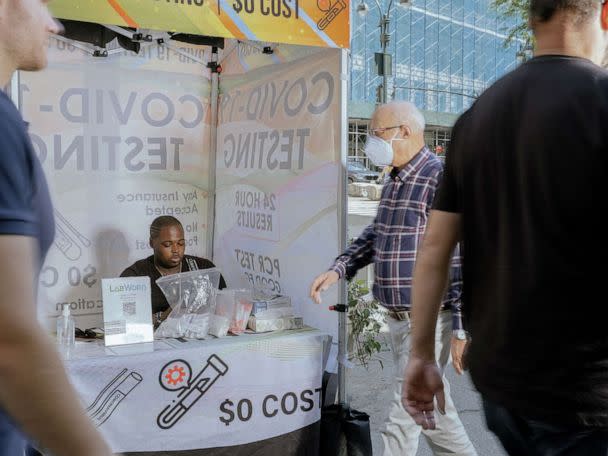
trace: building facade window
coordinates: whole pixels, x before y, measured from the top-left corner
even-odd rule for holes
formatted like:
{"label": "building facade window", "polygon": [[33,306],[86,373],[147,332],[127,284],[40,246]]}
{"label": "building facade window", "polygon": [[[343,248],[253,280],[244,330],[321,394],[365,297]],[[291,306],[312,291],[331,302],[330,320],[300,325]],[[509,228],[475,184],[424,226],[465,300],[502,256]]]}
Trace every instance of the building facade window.
{"label": "building facade window", "polygon": [[[518,43],[505,47],[504,42],[507,31],[513,24],[497,15],[490,6],[491,0],[412,0],[412,6],[405,8],[393,8],[391,16],[391,40],[389,52],[393,55],[394,76],[390,78],[388,87],[393,99],[412,101],[422,110],[446,113],[459,114],[468,108],[477,96],[497,79],[516,67]],[[350,97],[352,101],[374,103],[381,78],[377,76],[374,61],[374,53],[379,51],[379,10],[374,6],[363,19],[352,9],[352,25]],[[385,12],[390,0],[379,0]]]}

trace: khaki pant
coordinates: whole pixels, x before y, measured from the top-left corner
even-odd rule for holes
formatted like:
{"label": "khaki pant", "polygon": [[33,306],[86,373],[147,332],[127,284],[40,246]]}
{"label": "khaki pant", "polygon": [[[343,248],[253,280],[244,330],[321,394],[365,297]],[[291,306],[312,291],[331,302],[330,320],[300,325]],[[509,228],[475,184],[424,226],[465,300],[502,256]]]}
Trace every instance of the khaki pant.
{"label": "khaki pant", "polygon": [[[384,444],[384,456],[415,456],[418,448],[419,437],[422,432],[436,456],[452,455],[465,456],[476,456],[477,454],[467,435],[458,415],[450,395],[450,388],[447,379],[443,377],[446,401],[446,415],[435,412],[437,428],[431,431],[425,431],[413,421],[402,406],[401,397],[404,370],[409,358],[411,340],[410,323],[406,321],[399,321],[388,317],[388,322],[394,359],[395,375],[393,397],[389,405],[389,413],[385,428],[382,432],[382,437]],[[450,348],[452,332],[451,311],[440,312],[436,332],[436,356],[440,367],[443,371],[450,360]]]}

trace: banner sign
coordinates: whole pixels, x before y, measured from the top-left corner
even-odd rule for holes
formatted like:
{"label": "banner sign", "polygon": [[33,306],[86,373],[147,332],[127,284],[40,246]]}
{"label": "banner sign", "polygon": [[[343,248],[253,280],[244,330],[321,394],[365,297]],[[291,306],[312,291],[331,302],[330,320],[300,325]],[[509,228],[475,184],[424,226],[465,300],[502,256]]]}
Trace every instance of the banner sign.
{"label": "banner sign", "polygon": [[87,409],[88,415],[110,444],[113,452],[140,452],[189,450],[240,445],[259,441],[286,434],[313,424],[320,419],[324,336],[315,330],[285,335],[253,336],[205,341],[181,342],[177,340],[156,341],[154,352],[127,356],[101,356],[93,350],[86,358],[69,361],[67,367],[70,378]]}
{"label": "banner sign", "polygon": [[323,47],[333,47],[348,48],[350,39],[350,22],[349,0],[156,0],[88,0],[84,3],[80,0],[54,0],[50,5],[52,11],[58,18],[105,24],[111,24],[134,28],[140,28],[249,40],[275,42]]}
{"label": "banner sign", "polygon": [[[149,244],[149,224],[160,215],[173,215],[181,221],[186,231],[186,254],[206,256],[210,142],[209,109],[210,80],[208,70],[201,64],[160,46],[145,47],[137,56],[127,51],[104,58],[94,58],[63,42],[51,40],[50,65],[46,71],[34,73],[21,72],[20,89],[24,117],[30,124],[30,135],[48,180],[54,204],[57,234],[39,278],[39,301],[42,317],[50,317],[49,322],[68,304],[81,329],[102,325],[101,278],[117,277],[135,261],[153,254]],[[185,46],[184,51],[203,59],[205,48]]]}
{"label": "banner sign", "polygon": [[[325,271],[339,253],[340,225],[338,210],[340,162],[341,106],[340,51],[281,46],[281,52],[271,56],[255,53],[248,45],[239,43],[235,48],[226,50],[220,89],[216,185],[216,219],[214,257],[230,284],[252,285],[272,293],[289,295],[298,314],[304,317],[304,323],[325,331],[337,338],[337,316],[326,307],[315,305],[309,297],[309,288],[315,276]],[[327,303],[337,303],[337,286],[323,295]]]}

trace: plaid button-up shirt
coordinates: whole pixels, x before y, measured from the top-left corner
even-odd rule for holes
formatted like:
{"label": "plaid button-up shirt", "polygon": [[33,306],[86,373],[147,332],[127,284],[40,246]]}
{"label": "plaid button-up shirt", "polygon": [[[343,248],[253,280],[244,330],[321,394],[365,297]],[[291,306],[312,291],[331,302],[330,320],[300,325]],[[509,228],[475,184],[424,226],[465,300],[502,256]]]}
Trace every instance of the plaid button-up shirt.
{"label": "plaid button-up shirt", "polygon": [[[424,147],[401,171],[393,170],[383,188],[376,218],[335,262],[331,269],[337,272],[340,277],[352,278],[358,270],[373,262],[375,267],[374,296],[385,308],[395,311],[410,310],[412,281],[417,249],[421,243],[436,190],[443,171],[443,164],[437,156]],[[453,320],[453,329],[462,329],[461,302],[462,276],[459,252],[455,252],[452,264],[449,287],[442,303],[442,309],[452,310]]]}

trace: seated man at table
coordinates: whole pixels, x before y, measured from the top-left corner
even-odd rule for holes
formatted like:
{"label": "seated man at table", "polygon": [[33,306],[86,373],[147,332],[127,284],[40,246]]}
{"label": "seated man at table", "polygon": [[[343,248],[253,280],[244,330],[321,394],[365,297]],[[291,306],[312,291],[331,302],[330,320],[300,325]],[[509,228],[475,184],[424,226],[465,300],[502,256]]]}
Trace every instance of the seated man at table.
{"label": "seated man at table", "polygon": [[[160,277],[189,271],[206,269],[216,267],[213,263],[206,259],[185,254],[185,247],[184,230],[180,221],[173,216],[160,216],[153,221],[150,227],[150,236],[149,243],[155,254],[136,262],[121,273],[121,277],[132,277],[147,276],[151,278],[152,309],[154,326],[157,327],[169,314],[171,309],[163,293],[155,281]],[[224,278],[220,276],[219,289],[226,288]]]}

